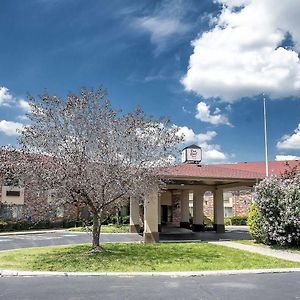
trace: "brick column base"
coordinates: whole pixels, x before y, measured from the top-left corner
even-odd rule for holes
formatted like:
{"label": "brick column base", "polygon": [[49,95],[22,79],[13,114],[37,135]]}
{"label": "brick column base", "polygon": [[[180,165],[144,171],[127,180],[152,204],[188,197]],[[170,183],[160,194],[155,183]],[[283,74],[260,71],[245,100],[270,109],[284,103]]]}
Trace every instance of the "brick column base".
{"label": "brick column base", "polygon": [[136,224],[132,225],[132,223],[129,227],[129,232],[132,233],[139,233],[140,231],[140,225]]}
{"label": "brick column base", "polygon": [[183,228],[190,229],[190,223],[188,222],[180,222],[180,228]]}
{"label": "brick column base", "polygon": [[154,243],[159,242],[159,232],[151,232],[153,233],[144,232],[144,236],[143,236],[145,244],[146,243]]}
{"label": "brick column base", "polygon": [[218,233],[225,233],[225,225],[223,224],[214,224],[213,226],[215,231]]}
{"label": "brick column base", "polygon": [[192,225],[192,229],[195,233],[196,232],[204,231],[205,227],[205,225],[201,224],[194,224]]}

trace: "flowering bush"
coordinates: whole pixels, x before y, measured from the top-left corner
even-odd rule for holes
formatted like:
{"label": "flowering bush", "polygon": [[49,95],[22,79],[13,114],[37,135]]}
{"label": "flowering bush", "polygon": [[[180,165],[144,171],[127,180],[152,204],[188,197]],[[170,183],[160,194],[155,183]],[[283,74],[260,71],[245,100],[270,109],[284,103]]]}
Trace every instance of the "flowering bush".
{"label": "flowering bush", "polygon": [[263,244],[266,240],[266,236],[265,233],[263,229],[262,222],[262,218],[260,213],[258,209],[258,207],[256,203],[252,203],[249,210],[249,216],[248,214],[247,224],[249,227],[252,237],[258,242],[263,242]]}
{"label": "flowering bush", "polygon": [[295,246],[300,245],[300,175],[299,173],[290,177],[279,177],[273,176],[265,179],[256,186],[256,193],[255,202],[257,206],[257,212],[260,218],[261,230],[257,232],[253,232],[253,237],[257,240],[269,244],[278,244],[284,246]]}

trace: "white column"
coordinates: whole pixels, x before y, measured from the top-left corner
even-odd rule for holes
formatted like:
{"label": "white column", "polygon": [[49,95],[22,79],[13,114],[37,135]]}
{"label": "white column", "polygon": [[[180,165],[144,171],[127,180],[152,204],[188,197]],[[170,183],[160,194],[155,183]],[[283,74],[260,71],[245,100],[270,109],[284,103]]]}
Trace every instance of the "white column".
{"label": "white column", "polygon": [[187,190],[183,190],[181,196],[181,216],[180,227],[190,229],[189,216],[189,191]]}
{"label": "white column", "polygon": [[202,189],[195,189],[193,192],[193,225],[192,227],[193,231],[203,231],[204,229],[204,221],[203,202],[203,198],[205,191]]}
{"label": "white column", "polygon": [[144,242],[147,243],[154,242],[158,242],[159,240],[158,225],[158,193],[156,192],[147,196],[144,203]]}
{"label": "white column", "polygon": [[130,227],[129,229],[131,233],[139,233],[140,229],[140,223],[139,206],[139,202],[137,198],[131,197],[130,198]]}
{"label": "white column", "polygon": [[223,193],[223,189],[217,188],[216,189],[213,194],[214,196],[214,228],[217,233],[223,233],[225,232],[224,219],[224,206]]}

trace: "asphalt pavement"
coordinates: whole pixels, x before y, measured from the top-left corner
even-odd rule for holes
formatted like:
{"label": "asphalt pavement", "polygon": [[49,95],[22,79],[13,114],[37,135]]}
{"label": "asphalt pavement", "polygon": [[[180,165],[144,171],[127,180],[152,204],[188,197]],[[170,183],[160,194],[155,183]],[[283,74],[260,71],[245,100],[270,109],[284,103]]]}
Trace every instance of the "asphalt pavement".
{"label": "asphalt pavement", "polygon": [[[42,247],[60,245],[77,244],[92,243],[92,237],[91,233],[81,232],[56,231],[58,232],[53,232],[37,234],[28,234],[12,235],[0,236],[0,251],[5,250],[16,249],[21,248]],[[101,242],[138,242],[142,240],[141,236],[137,234],[123,233],[113,234],[101,234],[100,238]]]}
{"label": "asphalt pavement", "polygon": [[[31,233],[33,232],[24,232],[16,233],[18,232],[0,233],[0,251],[21,248],[42,247],[60,245],[76,244],[91,243],[92,239],[91,233],[87,232],[75,232],[60,230],[55,231],[46,231]],[[215,241],[224,240],[251,239],[248,228],[244,226],[236,227],[227,227],[225,233],[219,234],[212,231],[200,232],[193,232],[190,230],[179,228],[168,228],[168,230],[160,234],[160,241]],[[134,233],[115,233],[111,234],[101,233],[101,242],[138,242],[143,240],[142,236]]]}
{"label": "asphalt pavement", "polygon": [[45,300],[60,299],[128,299],[132,300],[149,299],[162,299],[183,300],[181,299],[214,300],[220,299],[229,300],[246,300],[250,299],[279,300],[300,299],[300,273],[291,273],[287,274],[262,274],[192,277],[183,278],[161,277],[116,276],[90,277],[8,277],[0,278],[0,299],[29,300],[41,299]]}

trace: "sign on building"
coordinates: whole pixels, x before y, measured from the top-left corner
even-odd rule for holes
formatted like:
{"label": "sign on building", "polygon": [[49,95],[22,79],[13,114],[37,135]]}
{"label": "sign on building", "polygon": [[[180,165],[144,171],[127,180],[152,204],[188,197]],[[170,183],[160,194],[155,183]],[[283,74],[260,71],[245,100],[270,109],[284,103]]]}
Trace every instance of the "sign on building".
{"label": "sign on building", "polygon": [[202,148],[196,145],[190,145],[192,146],[185,147],[182,151],[182,163],[197,163],[201,162],[202,158]]}

